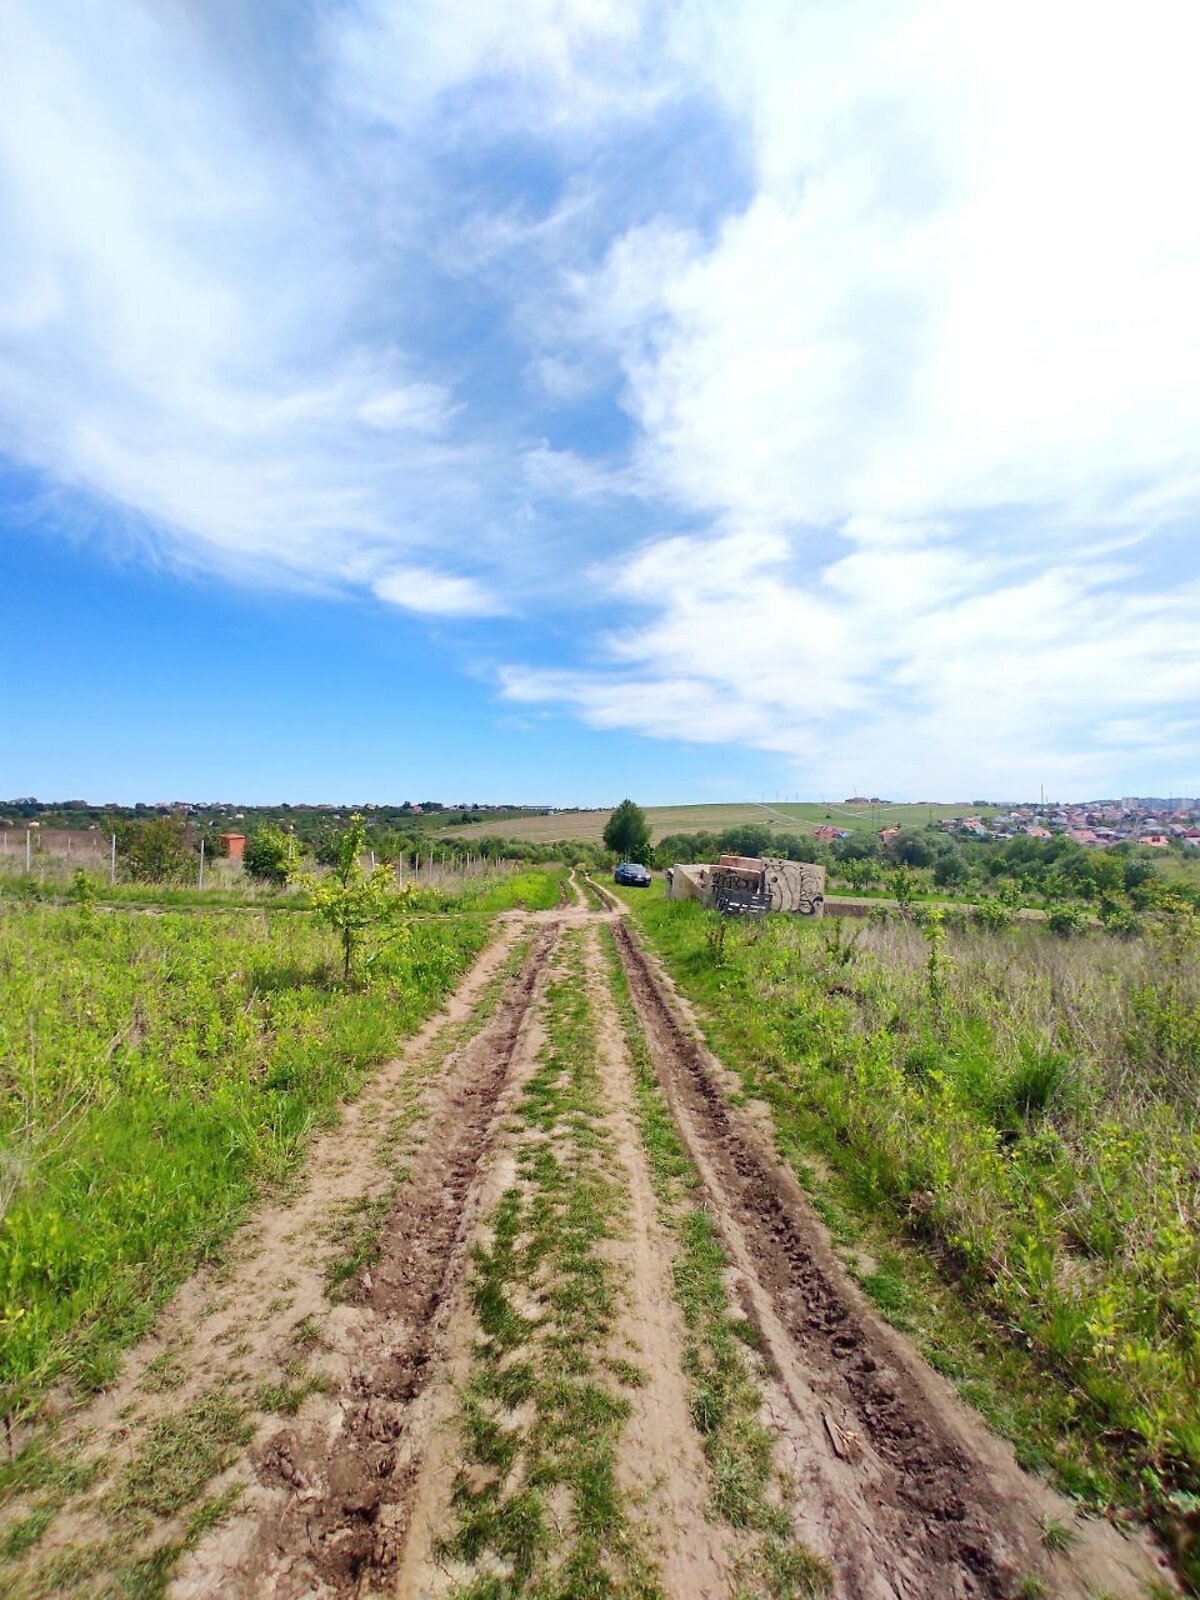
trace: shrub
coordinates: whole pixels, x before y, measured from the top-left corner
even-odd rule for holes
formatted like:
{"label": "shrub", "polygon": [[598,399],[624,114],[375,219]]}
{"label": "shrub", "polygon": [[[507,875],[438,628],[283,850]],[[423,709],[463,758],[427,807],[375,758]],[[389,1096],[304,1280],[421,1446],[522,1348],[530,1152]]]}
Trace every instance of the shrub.
{"label": "shrub", "polygon": [[972,913],[972,919],[976,926],[989,931],[997,932],[1009,928],[1012,924],[1013,912],[998,899],[984,898],[976,905]]}
{"label": "shrub", "polygon": [[298,864],[299,848],[293,836],[281,828],[266,826],[253,832],[245,845],[244,866],[247,873],[258,880],[279,885],[286,883]]}
{"label": "shrub", "polygon": [[1140,931],[1141,921],[1133,908],[1106,895],[1101,900],[1098,910],[1099,921],[1108,932],[1125,937],[1132,937]]}
{"label": "shrub", "polygon": [[128,877],[136,882],[167,882],[178,881],[190,875],[195,859],[185,823],[180,818],[163,816],[143,822],[124,823],[116,829],[116,849]]}
{"label": "shrub", "polygon": [[308,891],[317,920],[334,930],[342,951],[343,981],[347,983],[360,975],[362,964],[373,962],[388,937],[399,939],[407,933],[400,919],[409,906],[410,891],[398,888],[391,868],[381,865],[368,873],[360,862],[365,843],[365,826],[360,815],[355,814],[339,838],[336,865],[327,877],[296,873],[292,877]]}
{"label": "shrub", "polygon": [[1057,937],[1068,938],[1081,934],[1084,930],[1084,915],[1080,907],[1070,903],[1060,902],[1050,906],[1047,911],[1047,926]]}

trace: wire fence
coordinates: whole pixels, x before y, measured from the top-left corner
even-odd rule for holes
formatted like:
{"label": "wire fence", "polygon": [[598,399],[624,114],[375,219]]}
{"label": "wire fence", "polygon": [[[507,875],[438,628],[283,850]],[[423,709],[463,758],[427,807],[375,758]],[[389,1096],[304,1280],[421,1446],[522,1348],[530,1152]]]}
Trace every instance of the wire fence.
{"label": "wire fence", "polygon": [[[66,883],[79,868],[112,884],[124,881],[116,834],[99,831],[31,828],[0,828],[0,874],[31,877],[43,884]],[[432,845],[391,862],[400,886],[445,888],[486,874],[510,870],[519,863]],[[231,888],[249,878],[241,861],[210,853],[202,846],[196,857],[195,878],[196,887]],[[373,870],[382,863],[374,851],[367,851],[360,858],[363,868]]]}

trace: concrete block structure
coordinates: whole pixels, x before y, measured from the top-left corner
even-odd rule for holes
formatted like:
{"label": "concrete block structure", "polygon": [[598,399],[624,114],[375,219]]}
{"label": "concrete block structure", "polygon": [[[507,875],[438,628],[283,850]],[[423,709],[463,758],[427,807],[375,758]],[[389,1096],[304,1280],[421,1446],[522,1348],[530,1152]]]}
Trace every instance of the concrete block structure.
{"label": "concrete block structure", "polygon": [[823,916],[825,903],[825,869],[820,865],[773,858],[753,858],[724,856],[716,863],[677,864],[668,875],[668,899],[696,899],[708,906],[719,905],[723,894],[757,894],[769,897],[770,911],[809,916]]}

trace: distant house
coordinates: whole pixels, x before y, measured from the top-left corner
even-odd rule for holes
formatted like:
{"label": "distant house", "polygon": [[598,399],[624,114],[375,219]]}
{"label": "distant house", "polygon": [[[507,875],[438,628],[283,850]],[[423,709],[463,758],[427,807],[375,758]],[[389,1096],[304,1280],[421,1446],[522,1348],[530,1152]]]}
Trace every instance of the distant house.
{"label": "distant house", "polygon": [[1028,837],[1040,839],[1047,839],[1053,837],[1048,829],[1035,825],[1029,825],[1023,830]]}
{"label": "distant house", "polygon": [[816,827],[813,831],[813,837],[821,842],[831,843],[842,837],[842,831],[831,825],[827,824]]}
{"label": "distant house", "polygon": [[1067,836],[1076,843],[1086,846],[1093,847],[1098,845],[1102,842],[1094,831],[1089,828],[1067,828]]}
{"label": "distant house", "polygon": [[843,803],[850,806],[867,805],[871,803],[869,797],[858,795],[849,797]]}
{"label": "distant house", "polygon": [[1171,842],[1168,836],[1159,833],[1144,836],[1137,842],[1153,848],[1168,848]]}
{"label": "distant house", "polygon": [[878,836],[881,841],[885,844],[889,843],[900,836],[902,830],[896,826],[889,826],[880,830]]}

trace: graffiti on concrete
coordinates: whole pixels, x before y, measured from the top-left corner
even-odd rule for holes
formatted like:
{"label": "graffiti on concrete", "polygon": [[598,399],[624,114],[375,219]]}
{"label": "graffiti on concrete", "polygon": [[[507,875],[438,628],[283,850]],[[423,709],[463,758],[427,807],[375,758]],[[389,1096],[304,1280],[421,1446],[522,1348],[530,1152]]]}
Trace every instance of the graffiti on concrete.
{"label": "graffiti on concrete", "polygon": [[768,859],[765,863],[766,888],[771,897],[772,910],[807,916],[821,916],[824,909],[825,872],[823,867],[814,864]]}

